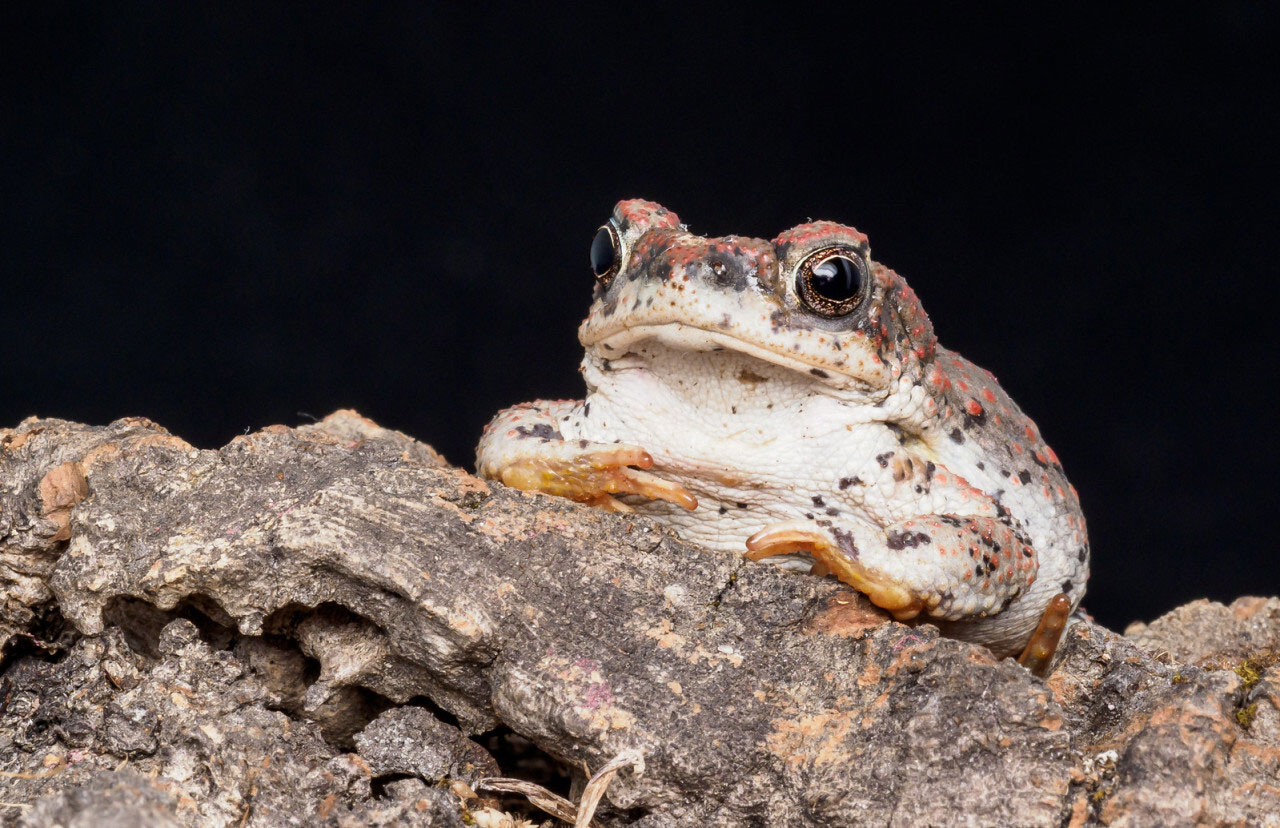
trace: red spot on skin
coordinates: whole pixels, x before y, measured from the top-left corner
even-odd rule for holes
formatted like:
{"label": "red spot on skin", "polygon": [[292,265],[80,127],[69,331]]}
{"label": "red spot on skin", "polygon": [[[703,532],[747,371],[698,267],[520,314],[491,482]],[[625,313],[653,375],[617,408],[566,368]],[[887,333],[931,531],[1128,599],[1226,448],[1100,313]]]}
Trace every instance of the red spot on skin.
{"label": "red spot on skin", "polygon": [[983,395],[987,402],[995,402],[996,398],[993,392],[989,389],[983,389]]}
{"label": "red spot on skin", "polygon": [[1034,430],[1030,424],[1025,425],[1025,433],[1028,441],[1032,442],[1036,442],[1036,436]]}
{"label": "red spot on skin", "polygon": [[1058,457],[1054,451],[1051,447],[1046,445],[1045,448],[1047,455],[1051,462],[1056,464],[1059,463]]}
{"label": "red spot on skin", "polygon": [[957,385],[961,390],[966,392],[969,390],[969,386],[964,381],[957,381]]}
{"label": "red spot on skin", "polygon": [[[980,403],[973,399],[968,399],[965,404],[966,411],[972,416],[977,417],[982,415],[983,409]],[[965,386],[961,385],[962,389]]]}

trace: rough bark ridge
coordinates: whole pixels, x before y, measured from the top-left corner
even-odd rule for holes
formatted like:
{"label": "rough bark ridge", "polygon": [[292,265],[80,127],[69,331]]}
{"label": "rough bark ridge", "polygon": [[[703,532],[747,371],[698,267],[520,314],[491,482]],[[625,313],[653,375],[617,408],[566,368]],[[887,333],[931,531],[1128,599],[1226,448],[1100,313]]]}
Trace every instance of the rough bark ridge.
{"label": "rough bark ridge", "polygon": [[1229,607],[1198,601],[1123,637],[1086,622],[1075,624],[1047,683],[982,649],[888,620],[852,591],[828,579],[800,576],[691,546],[649,523],[493,486],[444,464],[430,448],[345,411],[311,427],[266,429],[214,451],[197,450],[144,419],[97,427],[34,418],[0,433],[0,695],[0,825],[500,825],[524,800],[484,798],[482,778],[532,774],[540,751],[564,764],[578,781],[627,749],[644,758],[611,781],[595,821],[611,825],[1263,825],[1280,826],[1280,600],[1243,598]]}

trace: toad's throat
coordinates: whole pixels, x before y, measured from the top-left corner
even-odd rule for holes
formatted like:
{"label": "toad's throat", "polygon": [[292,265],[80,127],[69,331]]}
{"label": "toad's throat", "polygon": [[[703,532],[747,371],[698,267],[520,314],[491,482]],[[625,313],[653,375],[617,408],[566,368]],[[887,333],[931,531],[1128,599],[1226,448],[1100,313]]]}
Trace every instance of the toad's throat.
{"label": "toad's throat", "polygon": [[864,380],[843,372],[829,361],[818,357],[811,357],[798,350],[791,350],[779,344],[755,342],[722,331],[702,328],[678,322],[656,325],[642,325],[625,328],[597,338],[583,334],[582,343],[598,357],[605,360],[619,359],[642,342],[653,341],[677,351],[703,352],[730,351],[810,377],[826,385],[861,391],[872,391],[872,386]]}

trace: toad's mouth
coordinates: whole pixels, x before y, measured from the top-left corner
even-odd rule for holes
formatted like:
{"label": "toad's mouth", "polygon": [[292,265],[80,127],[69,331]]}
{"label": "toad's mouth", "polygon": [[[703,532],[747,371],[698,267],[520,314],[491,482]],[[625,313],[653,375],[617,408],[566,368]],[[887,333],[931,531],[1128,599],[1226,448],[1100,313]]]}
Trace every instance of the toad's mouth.
{"label": "toad's mouth", "polygon": [[721,331],[702,328],[678,322],[662,324],[628,327],[592,341],[584,341],[584,345],[599,357],[608,360],[619,359],[643,342],[654,341],[674,350],[697,352],[729,351],[786,369],[800,375],[807,375],[814,380],[833,387],[868,392],[873,389],[869,383],[841,371],[839,366],[822,359],[807,359],[800,353],[780,350],[775,346],[755,342]]}

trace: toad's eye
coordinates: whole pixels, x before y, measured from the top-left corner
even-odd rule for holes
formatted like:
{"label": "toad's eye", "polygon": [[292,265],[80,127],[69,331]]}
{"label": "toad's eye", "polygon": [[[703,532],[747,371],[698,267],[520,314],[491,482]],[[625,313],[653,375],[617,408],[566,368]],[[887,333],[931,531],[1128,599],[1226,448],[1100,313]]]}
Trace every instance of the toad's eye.
{"label": "toad's eye", "polygon": [[820,315],[831,318],[841,317],[853,311],[861,301],[867,280],[867,266],[864,259],[856,249],[841,246],[825,248],[813,252],[801,262],[796,275],[796,290],[803,303],[809,308]]}
{"label": "toad's eye", "polygon": [[618,271],[621,258],[621,252],[617,233],[612,224],[607,224],[600,227],[595,236],[591,245],[590,254],[592,270],[596,278],[603,286],[607,286]]}

